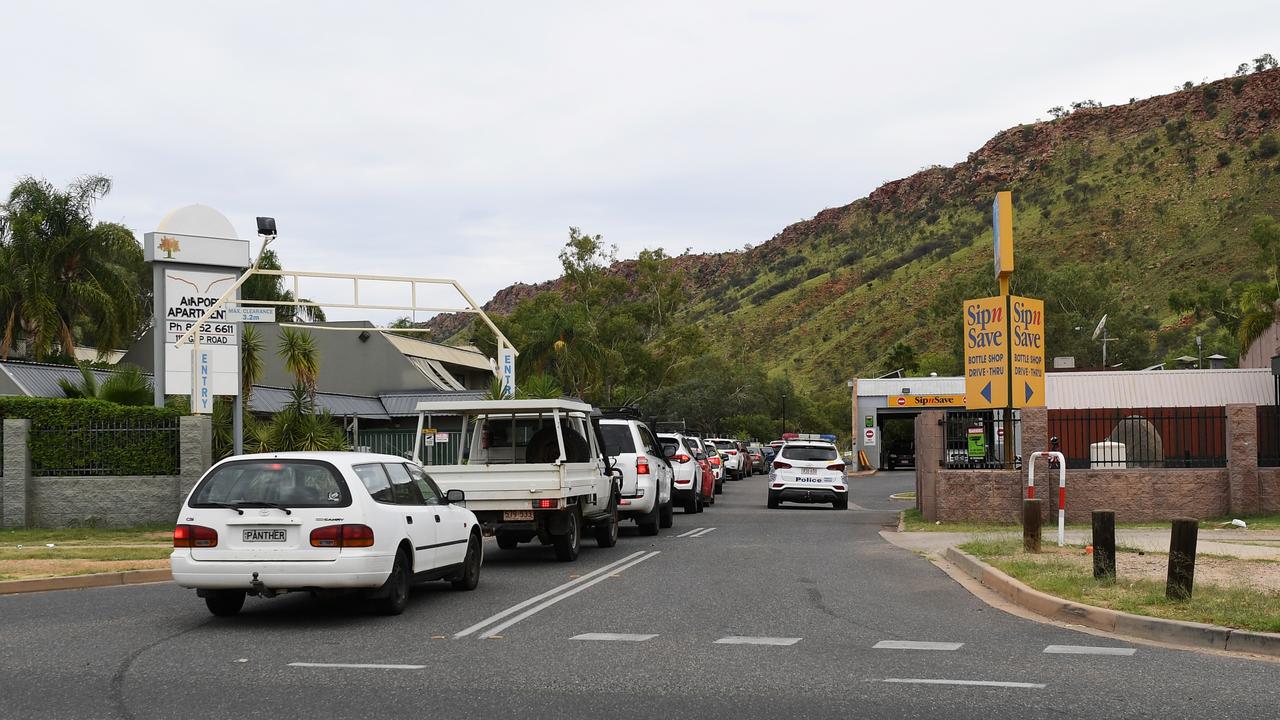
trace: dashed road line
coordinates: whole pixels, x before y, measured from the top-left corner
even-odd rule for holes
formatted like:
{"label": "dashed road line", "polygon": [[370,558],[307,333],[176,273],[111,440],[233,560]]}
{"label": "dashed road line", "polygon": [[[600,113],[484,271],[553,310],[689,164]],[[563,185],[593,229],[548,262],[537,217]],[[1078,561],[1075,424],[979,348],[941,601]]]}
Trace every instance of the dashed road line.
{"label": "dashed road line", "polygon": [[455,639],[465,637],[491,624],[509,616],[531,605],[572,587],[588,581],[595,577],[606,574],[643,555],[645,551],[639,551],[607,565],[577,577],[569,582],[561,585],[541,594],[526,600],[487,618],[453,635]]}
{"label": "dashed road line", "polygon": [[973,686],[1003,688],[1038,689],[1046,688],[1046,684],[1019,682],[971,680],[933,679],[919,678],[886,678],[877,680],[872,678],[871,682],[877,682],[903,684],[943,685],[956,686]]}
{"label": "dashed road line", "polygon": [[[573,587],[534,606],[495,626],[490,627],[478,636],[483,639],[489,639],[499,634],[504,630],[553,605],[610,578],[610,574],[598,574],[586,582],[582,582],[593,574],[587,574],[578,579]],[[636,553],[641,556],[621,565],[607,566],[606,573],[618,573],[658,555],[662,551],[654,551],[647,553]],[[531,601],[527,601],[516,607],[526,606]],[[488,621],[479,623],[479,627],[484,627]],[[538,597],[543,597],[556,591],[552,591]],[[463,637],[466,631],[454,637]],[[506,615],[510,611],[505,611],[499,615]]]}
{"label": "dashed road line", "polygon": [[711,527],[700,531],[690,536],[692,538],[700,538],[705,536],[718,528]]}
{"label": "dashed road line", "polygon": [[715,640],[715,644],[748,645],[789,646],[793,645],[799,642],[803,638],[765,637],[739,636],[729,636]]}
{"label": "dashed road line", "polygon": [[945,642],[912,641],[896,640],[882,640],[873,645],[873,649],[914,650],[953,651],[963,646],[963,643]]}
{"label": "dashed road line", "polygon": [[657,634],[637,634],[615,633],[585,633],[569,638],[573,640],[592,641],[642,642],[655,638]]}
{"label": "dashed road line", "polygon": [[1135,648],[1093,646],[1050,645],[1044,648],[1043,653],[1048,654],[1100,655],[1119,656],[1132,656],[1137,652]]}
{"label": "dashed road line", "polygon": [[674,536],[678,538],[683,538],[691,536],[695,533],[705,530],[706,528],[699,527],[681,534]]}
{"label": "dashed road line", "polygon": [[370,669],[405,670],[421,670],[426,668],[426,665],[381,664],[363,663],[323,663],[301,662],[294,662],[287,664],[291,667],[316,668]]}

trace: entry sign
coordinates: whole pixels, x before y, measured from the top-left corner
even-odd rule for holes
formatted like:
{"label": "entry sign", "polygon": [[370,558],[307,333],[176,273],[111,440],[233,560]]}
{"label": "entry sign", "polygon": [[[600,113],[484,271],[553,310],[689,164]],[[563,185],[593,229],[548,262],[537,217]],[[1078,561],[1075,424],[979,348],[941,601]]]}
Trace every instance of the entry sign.
{"label": "entry sign", "polygon": [[1012,404],[1014,408],[1035,407],[1044,407],[1045,400],[1045,321],[1043,300],[1014,296],[1010,296],[1010,319],[1011,323],[1010,344],[1012,383]]}
{"label": "entry sign", "polygon": [[[1008,404],[1008,358],[1009,348],[1005,296],[965,300],[962,307],[963,317],[965,360],[965,406],[969,409],[1005,408]],[[1041,349],[1041,366],[1043,366],[1043,349]]]}

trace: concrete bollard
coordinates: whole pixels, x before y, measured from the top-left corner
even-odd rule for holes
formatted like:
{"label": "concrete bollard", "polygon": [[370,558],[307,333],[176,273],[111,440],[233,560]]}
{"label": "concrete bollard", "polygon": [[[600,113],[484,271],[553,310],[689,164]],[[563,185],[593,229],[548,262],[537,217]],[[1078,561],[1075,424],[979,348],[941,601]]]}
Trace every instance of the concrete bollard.
{"label": "concrete bollard", "polygon": [[1198,527],[1198,519],[1181,517],[1172,520],[1166,591],[1166,597],[1172,600],[1188,600],[1192,596]]}

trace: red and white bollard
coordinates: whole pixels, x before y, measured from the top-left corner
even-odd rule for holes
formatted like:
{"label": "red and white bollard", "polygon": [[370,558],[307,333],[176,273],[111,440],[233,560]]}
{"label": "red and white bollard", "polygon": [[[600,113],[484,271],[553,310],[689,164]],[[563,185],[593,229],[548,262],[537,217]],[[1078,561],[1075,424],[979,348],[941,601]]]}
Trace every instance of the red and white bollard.
{"label": "red and white bollard", "polygon": [[1040,456],[1054,458],[1058,461],[1059,481],[1058,504],[1058,546],[1062,548],[1065,544],[1065,500],[1066,496],[1065,483],[1065,474],[1066,464],[1064,455],[1060,452],[1052,451],[1037,451],[1030,454],[1028,468],[1028,487],[1027,497],[1033,499],[1035,495],[1034,481],[1035,467],[1035,460]]}

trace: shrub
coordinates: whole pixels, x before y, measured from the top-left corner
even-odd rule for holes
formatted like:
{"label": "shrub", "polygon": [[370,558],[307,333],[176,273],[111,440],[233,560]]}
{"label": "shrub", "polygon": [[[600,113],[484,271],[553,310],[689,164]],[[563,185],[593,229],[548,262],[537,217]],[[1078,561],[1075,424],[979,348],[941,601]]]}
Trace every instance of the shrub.
{"label": "shrub", "polygon": [[1241,93],[1246,81],[1244,77],[1238,77],[1233,79],[1230,85],[1232,93],[1237,96]]}
{"label": "shrub", "polygon": [[1258,143],[1256,148],[1252,153],[1255,158],[1266,159],[1270,159],[1280,153],[1280,144],[1273,135],[1268,135],[1261,138]]}
{"label": "shrub", "polygon": [[[30,419],[33,425],[29,445],[33,470],[48,469],[85,475],[168,475],[178,473],[178,411],[167,408],[124,406],[100,400],[0,397],[0,419]],[[107,435],[95,429],[126,428],[130,431]]]}
{"label": "shrub", "polygon": [[1216,156],[1219,167],[1225,167],[1231,164],[1232,159],[1230,154],[1225,151],[1221,151]]}

